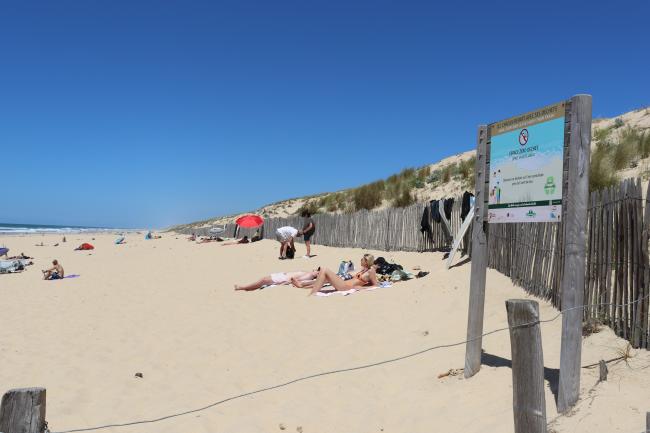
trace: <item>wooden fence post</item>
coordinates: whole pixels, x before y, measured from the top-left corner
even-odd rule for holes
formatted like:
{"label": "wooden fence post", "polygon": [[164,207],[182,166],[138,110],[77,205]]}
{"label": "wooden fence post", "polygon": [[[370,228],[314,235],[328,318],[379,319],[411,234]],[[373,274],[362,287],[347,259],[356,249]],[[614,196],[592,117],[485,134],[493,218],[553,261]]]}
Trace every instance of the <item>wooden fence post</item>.
{"label": "wooden fence post", "polygon": [[464,374],[465,378],[469,378],[478,372],[481,366],[483,321],[484,313],[485,288],[487,264],[487,238],[484,230],[485,204],[485,193],[488,126],[480,125],[478,133],[477,153],[475,167],[475,212],[472,227],[472,252],[468,320],[467,337]]}
{"label": "wooden fence post", "polygon": [[544,371],[541,333],[539,323],[539,307],[536,301],[520,299],[510,299],[506,303],[508,322],[510,329],[513,387],[513,406],[515,433],[547,433],[545,394],[544,387]]}
{"label": "wooden fence post", "polygon": [[647,412],[646,415],[646,433],[650,433],[650,412]]}
{"label": "wooden fence post", "polygon": [[563,413],[569,410],[578,400],[580,387],[582,328],[584,288],[586,249],[587,213],[589,194],[589,173],[592,109],[592,99],[590,95],[579,95],[571,98],[571,108],[568,175],[568,185],[563,206],[565,235],[564,242],[564,268],[561,287],[562,297],[561,309],[563,313],[559,382],[558,411]]}
{"label": "wooden fence post", "polygon": [[45,429],[46,395],[46,390],[43,388],[23,388],[21,389],[12,389],[5,393],[0,404],[0,432],[7,433],[43,433]]}

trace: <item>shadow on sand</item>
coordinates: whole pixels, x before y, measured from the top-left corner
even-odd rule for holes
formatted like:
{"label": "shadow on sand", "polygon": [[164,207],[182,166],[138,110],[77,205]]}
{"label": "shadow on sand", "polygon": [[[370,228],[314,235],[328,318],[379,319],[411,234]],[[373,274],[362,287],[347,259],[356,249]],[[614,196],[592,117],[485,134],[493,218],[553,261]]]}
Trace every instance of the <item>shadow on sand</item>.
{"label": "shadow on sand", "polygon": [[[553,393],[556,404],[557,405],[559,377],[559,369],[556,369],[544,367],[544,378],[548,385],[551,392]],[[481,361],[482,365],[493,367],[503,367],[512,368],[512,361],[508,359],[495,355],[490,354],[486,352],[482,353]]]}

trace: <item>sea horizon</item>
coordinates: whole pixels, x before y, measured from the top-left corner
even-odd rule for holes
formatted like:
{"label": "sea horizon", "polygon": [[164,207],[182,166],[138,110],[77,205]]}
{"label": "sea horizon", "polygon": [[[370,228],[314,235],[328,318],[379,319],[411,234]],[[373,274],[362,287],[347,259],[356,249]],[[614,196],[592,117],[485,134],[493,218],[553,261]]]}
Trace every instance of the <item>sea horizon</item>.
{"label": "sea horizon", "polygon": [[69,225],[39,224],[9,223],[0,222],[0,235],[13,235],[36,234],[49,234],[70,233],[121,232],[131,232],[145,230],[141,228],[129,228],[111,227],[91,226]]}

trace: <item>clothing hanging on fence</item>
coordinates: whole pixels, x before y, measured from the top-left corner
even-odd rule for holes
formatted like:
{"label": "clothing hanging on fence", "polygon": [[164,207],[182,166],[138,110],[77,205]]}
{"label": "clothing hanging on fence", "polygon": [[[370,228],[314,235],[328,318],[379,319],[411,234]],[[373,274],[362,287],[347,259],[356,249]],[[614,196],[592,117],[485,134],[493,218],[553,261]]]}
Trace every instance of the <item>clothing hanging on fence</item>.
{"label": "clothing hanging on fence", "polygon": [[421,233],[430,233],[432,229],[430,222],[430,218],[431,214],[430,210],[430,206],[426,205],[424,209],[421,221],[421,227],[420,229]]}
{"label": "clothing hanging on fence", "polygon": [[460,216],[462,221],[464,221],[470,210],[472,204],[470,199],[474,197],[474,195],[473,194],[467,191],[466,190],[463,194],[462,198],[461,207],[461,212]]}
{"label": "clothing hanging on fence", "polygon": [[443,209],[444,207],[444,213],[447,220],[451,220],[452,210],[453,208],[454,198],[444,199]]}
{"label": "clothing hanging on fence", "polygon": [[433,200],[430,202],[431,212],[431,218],[433,222],[441,223],[439,204],[439,201],[437,200]]}
{"label": "clothing hanging on fence", "polygon": [[[439,208],[444,210],[443,212],[439,212],[441,223],[442,221],[443,232],[447,238],[447,242],[450,243],[453,241],[453,237],[451,228],[450,223],[447,217],[445,209],[446,200],[439,200]],[[453,205],[453,199],[450,199]],[[451,218],[451,211],[449,214]]]}

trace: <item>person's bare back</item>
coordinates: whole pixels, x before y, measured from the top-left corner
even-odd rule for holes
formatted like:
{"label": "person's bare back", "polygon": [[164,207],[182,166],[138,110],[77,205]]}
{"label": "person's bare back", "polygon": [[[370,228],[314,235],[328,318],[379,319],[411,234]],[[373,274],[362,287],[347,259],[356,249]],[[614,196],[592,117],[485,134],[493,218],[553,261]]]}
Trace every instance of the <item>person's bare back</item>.
{"label": "person's bare back", "polygon": [[64,270],[61,264],[57,260],[53,260],[52,264],[53,264],[52,268],[42,271],[44,275],[44,279],[47,280],[59,279],[63,279],[65,275]]}

